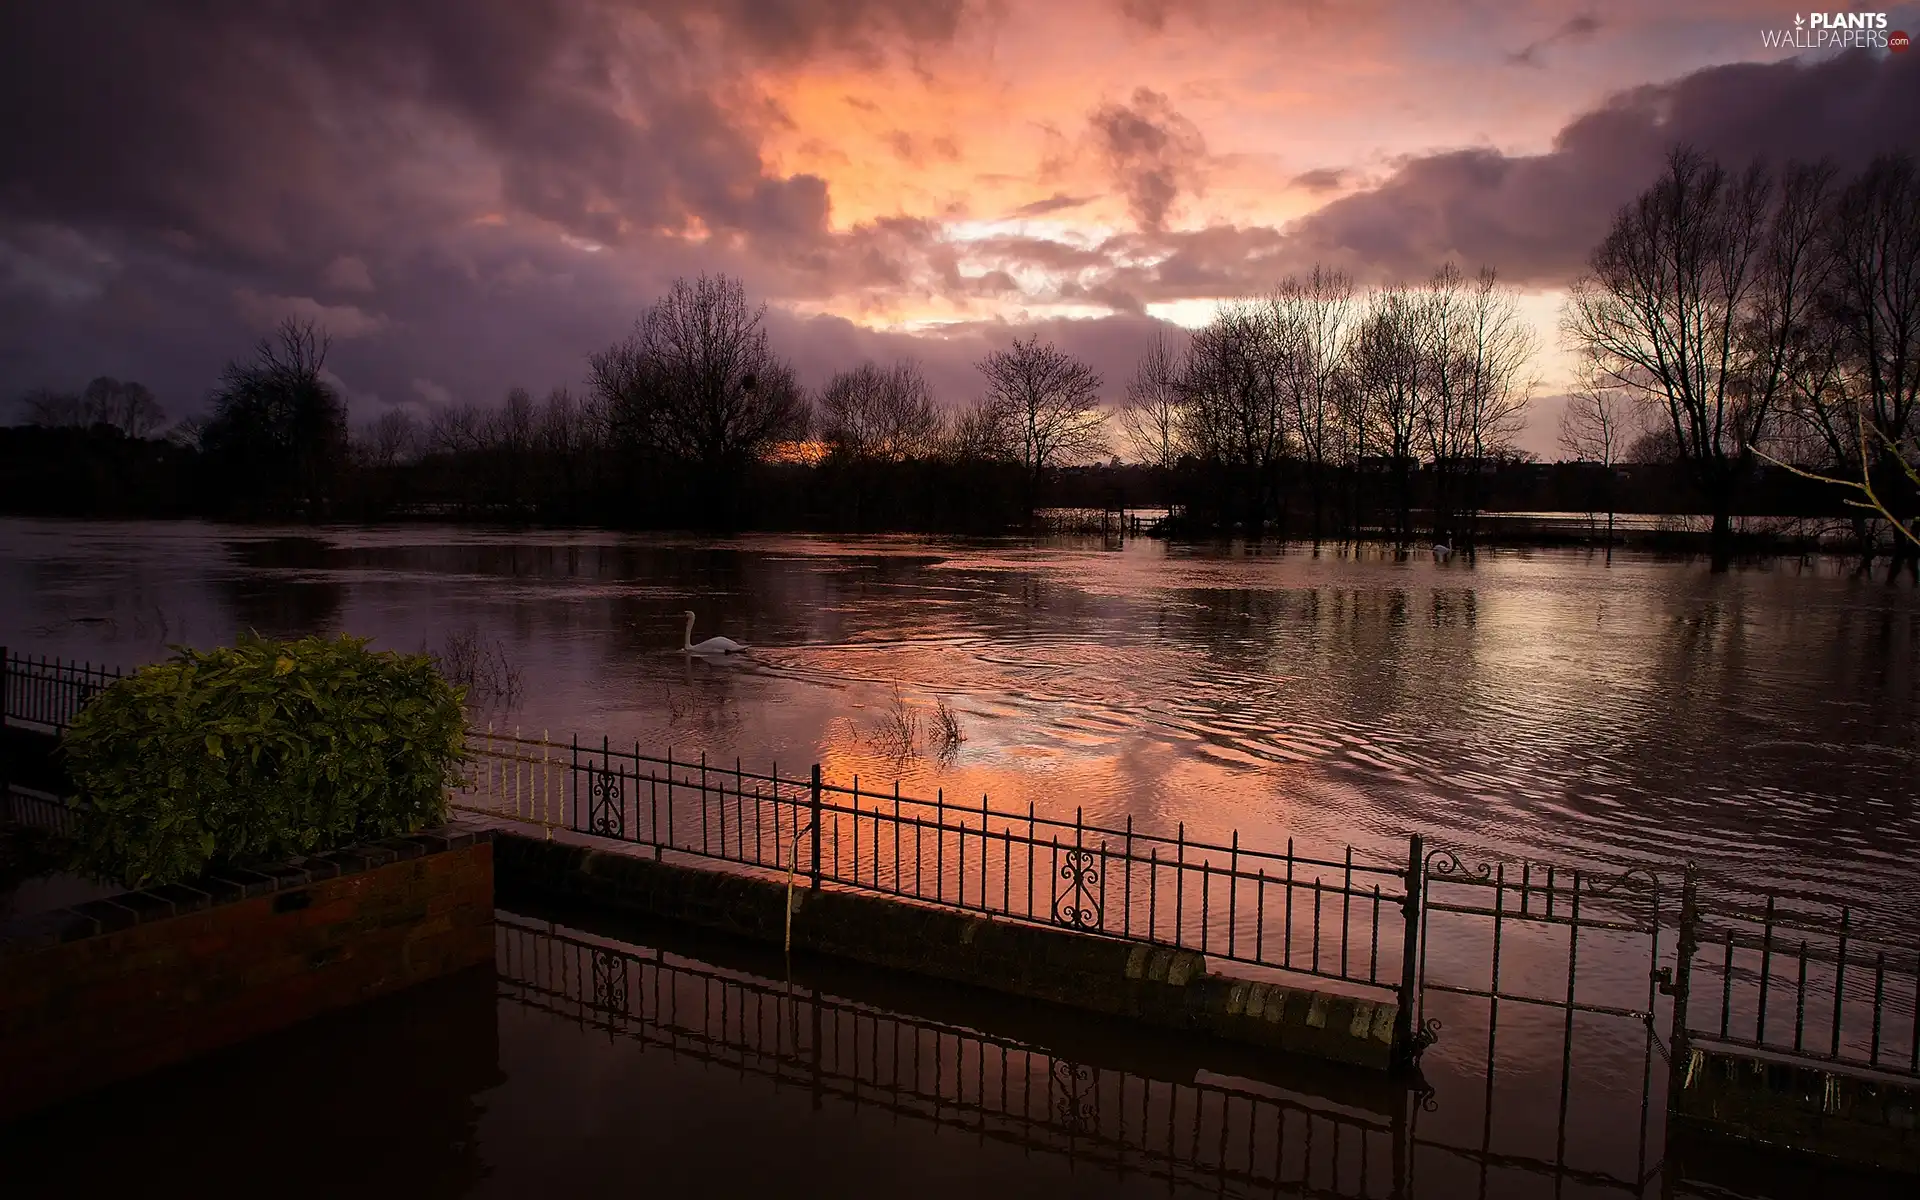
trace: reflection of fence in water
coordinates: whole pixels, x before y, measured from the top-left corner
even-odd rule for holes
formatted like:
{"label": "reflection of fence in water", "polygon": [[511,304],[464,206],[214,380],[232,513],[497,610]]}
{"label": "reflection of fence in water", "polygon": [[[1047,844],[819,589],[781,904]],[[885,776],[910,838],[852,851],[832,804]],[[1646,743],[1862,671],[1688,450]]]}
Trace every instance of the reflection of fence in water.
{"label": "reflection of fence in water", "polygon": [[1174,1183],[1284,1187],[1300,1195],[1355,1197],[1405,1196],[1404,1139],[1395,1131],[1396,1117],[1209,1083],[1164,1081],[1062,1058],[1038,1046],[946,1023],[879,1010],[866,1005],[514,919],[503,917],[497,925],[498,967],[506,996],[584,1025],[858,1107],[869,1106],[1023,1147]]}
{"label": "reflection of fence in water", "polygon": [[865,1106],[1095,1165],[1228,1193],[1230,1188],[1333,1197],[1575,1194],[1644,1197],[1662,1193],[1664,1130],[1657,1075],[1645,1076],[1639,1063],[1587,1063],[1572,1109],[1541,1092],[1539,1074],[1552,1068],[1501,1043],[1502,1068],[1428,1071],[1437,1094],[1384,1089],[1366,1101],[1334,1100],[1224,1076],[1171,1081],[1068,1057],[1016,1038],[875,1006],[503,914],[497,925],[497,965],[506,997],[593,1029],[858,1107]]}

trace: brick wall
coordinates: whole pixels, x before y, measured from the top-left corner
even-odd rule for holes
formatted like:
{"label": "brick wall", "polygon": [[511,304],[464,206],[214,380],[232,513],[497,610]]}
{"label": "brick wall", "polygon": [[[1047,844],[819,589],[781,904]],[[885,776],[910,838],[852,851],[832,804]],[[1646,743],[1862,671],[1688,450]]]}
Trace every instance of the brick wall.
{"label": "brick wall", "polygon": [[312,858],[263,872],[227,871],[195,884],[152,889],[0,923],[0,1120],[206,1051],[492,959],[493,872],[491,835],[483,831],[452,828]]}

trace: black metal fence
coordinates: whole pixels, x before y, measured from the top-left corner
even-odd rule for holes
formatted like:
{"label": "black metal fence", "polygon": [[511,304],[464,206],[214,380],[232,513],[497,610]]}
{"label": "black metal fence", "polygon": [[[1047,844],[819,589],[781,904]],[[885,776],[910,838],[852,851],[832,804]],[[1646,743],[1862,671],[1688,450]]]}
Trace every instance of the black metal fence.
{"label": "black metal fence", "polygon": [[81,661],[21,655],[0,646],[0,661],[4,661],[4,674],[0,676],[0,725],[17,725],[57,733],[63,731],[88,700],[122,677],[120,669]]}
{"label": "black metal fence", "polygon": [[1721,1048],[1777,1060],[1913,1079],[1920,1078],[1920,946],[1888,925],[1863,923],[1855,907],[1744,889],[1728,881],[1704,879],[1698,870],[1599,872],[1496,863],[1468,865],[1450,851],[1427,854],[1417,893],[1422,919],[1417,976],[1416,1040],[1430,1041],[1428,1009],[1445,998],[1480,1004],[1492,1058],[1502,1005],[1552,1015],[1561,1025],[1562,1077],[1574,1052],[1576,1023],[1599,1019],[1644,1027],[1671,1095],[1696,1068],[1695,1049]]}
{"label": "black metal fence", "polygon": [[1909,929],[1904,936],[1863,921],[1853,905],[1827,906],[1770,893],[1719,899],[1710,910],[1689,894],[1686,907],[1694,918],[1681,955],[1680,974],[1691,1001],[1686,1008],[1684,1036],[1690,1041],[1920,1079],[1920,933]]}
{"label": "black metal fence", "polygon": [[987,797],[971,803],[915,797],[826,780],[817,764],[799,775],[653,756],[601,742],[597,747],[476,732],[468,740],[474,759],[471,791],[459,803],[499,815],[628,843],[659,857],[667,853],[793,876],[810,888],[832,886],[1186,949],[1248,966],[1317,977],[1406,999],[1414,922],[1405,887],[1410,868],[1375,861],[1349,847],[1336,856],[1244,846],[1236,832],[1225,842],[1144,832],[1129,821],[1113,825],[994,807]]}
{"label": "black metal fence", "polygon": [[1253,970],[1315,979],[1394,997],[1399,1005],[1398,1045],[1410,1057],[1438,1038],[1443,1020],[1431,999],[1480,1004],[1492,1051],[1502,1004],[1546,1014],[1561,1025],[1556,1053],[1572,1057],[1576,1022],[1614,1022],[1617,1040],[1647,1039],[1669,1066],[1694,1045],[1711,1042],[1793,1056],[1815,1063],[1920,1078],[1920,948],[1866,935],[1853,911],[1773,896],[1755,900],[1724,884],[1706,904],[1697,871],[1596,872],[1530,863],[1474,863],[1410,836],[1405,859],[1393,864],[1349,846],[1332,853],[1251,846],[1236,833],[1221,841],[1094,822],[947,798],[914,797],[826,779],[818,766],[790,773],[645,754],[639,749],[472,732],[470,786],[455,803],[497,816],[628,844],[651,856],[699,859],[794,880],[800,886],[842,888],[1196,951]]}

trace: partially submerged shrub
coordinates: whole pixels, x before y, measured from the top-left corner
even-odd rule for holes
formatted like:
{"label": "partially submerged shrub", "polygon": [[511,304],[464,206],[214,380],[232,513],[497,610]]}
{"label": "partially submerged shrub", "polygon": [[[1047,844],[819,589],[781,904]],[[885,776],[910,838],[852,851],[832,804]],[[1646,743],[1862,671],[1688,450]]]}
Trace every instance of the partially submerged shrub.
{"label": "partially submerged shrub", "polygon": [[943,697],[936,701],[933,719],[933,739],[937,753],[943,758],[950,758],[957,753],[960,746],[965,740],[958,715],[947,703]]}
{"label": "partially submerged shrub", "polygon": [[510,656],[504,643],[498,640],[488,642],[476,626],[471,625],[448,634],[439,653],[429,652],[442,676],[464,692],[468,702],[480,707],[510,710],[518,706],[522,690],[522,671]]}
{"label": "partially submerged shrub", "polygon": [[464,732],[463,695],[439,676],[429,656],[368,651],[367,640],[346,637],[278,643],[250,636],[234,647],[203,652],[182,648],[169,660],[142,669],[104,691],[78,715],[62,740],[71,776],[84,802],[75,830],[80,870],[135,886],[190,880],[211,866],[273,860],[416,831],[445,819],[447,787],[458,782]]}

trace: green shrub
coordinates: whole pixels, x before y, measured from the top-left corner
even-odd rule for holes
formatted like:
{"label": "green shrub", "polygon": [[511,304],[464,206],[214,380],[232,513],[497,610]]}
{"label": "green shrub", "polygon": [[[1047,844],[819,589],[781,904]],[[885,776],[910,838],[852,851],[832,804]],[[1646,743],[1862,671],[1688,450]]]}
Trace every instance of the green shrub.
{"label": "green shrub", "polygon": [[463,757],[463,694],[440,677],[428,656],[368,651],[367,640],[346,637],[278,643],[256,637],[207,653],[178,647],[172,659],[140,670],[100,693],[75,719],[62,742],[71,777],[84,803],[75,829],[79,870],[136,887],[190,880],[210,867],[276,860],[419,830],[445,820],[447,790]]}

